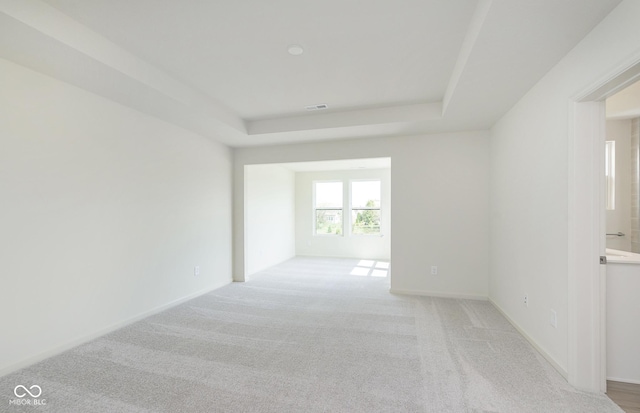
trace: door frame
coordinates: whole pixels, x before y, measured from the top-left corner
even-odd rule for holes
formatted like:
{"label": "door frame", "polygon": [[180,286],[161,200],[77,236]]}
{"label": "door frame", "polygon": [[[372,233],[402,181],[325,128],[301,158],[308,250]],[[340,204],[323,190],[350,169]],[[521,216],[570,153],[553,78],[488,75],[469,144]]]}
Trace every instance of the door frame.
{"label": "door frame", "polygon": [[599,257],[605,254],[606,243],[605,202],[604,196],[605,182],[604,172],[605,112],[605,99],[640,79],[640,53],[619,65],[571,99],[569,104],[568,204],[568,378],[570,384],[579,389],[602,393],[606,392],[606,265],[600,265]]}

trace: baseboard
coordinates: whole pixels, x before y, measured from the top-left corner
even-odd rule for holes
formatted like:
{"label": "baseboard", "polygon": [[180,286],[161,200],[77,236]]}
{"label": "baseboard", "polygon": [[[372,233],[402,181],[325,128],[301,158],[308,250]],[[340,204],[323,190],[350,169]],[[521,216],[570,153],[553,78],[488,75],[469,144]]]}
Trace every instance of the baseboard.
{"label": "baseboard", "polygon": [[351,255],[343,255],[345,256],[337,255],[316,254],[310,253],[305,253],[303,254],[296,254],[295,258],[296,257],[307,258],[316,258],[339,259],[343,259],[364,260],[377,261],[386,262],[390,262],[390,258],[370,257],[355,257]]}
{"label": "baseboard", "polygon": [[505,311],[490,298],[485,296],[465,294],[432,292],[428,291],[393,289],[393,288],[389,291],[394,294],[412,295],[438,297],[446,298],[467,299],[489,301],[513,326],[552,366],[568,381],[568,375],[566,370],[560,366],[558,362],[535,342],[518,324],[505,313]]}
{"label": "baseboard", "polygon": [[640,380],[628,379],[612,377],[607,377],[608,382],[609,381],[612,381],[631,384],[636,384],[640,385]]}
{"label": "baseboard", "polygon": [[488,297],[480,295],[467,294],[463,293],[447,293],[437,292],[418,290],[411,290],[397,289],[391,288],[390,291],[393,294],[408,295],[412,295],[434,297],[442,298],[465,299],[487,301]]}
{"label": "baseboard", "polygon": [[143,312],[137,315],[115,323],[86,335],[73,339],[66,343],[32,356],[0,369],[0,377],[4,376],[59,354],[126,326],[150,316],[158,313],[215,290],[231,283],[230,279],[228,282],[219,283],[214,286],[196,292]]}
{"label": "baseboard", "polygon": [[552,366],[556,370],[561,374],[564,379],[568,381],[568,373],[555,359],[536,343],[536,341],[527,334],[525,330],[520,327],[501,307],[490,298],[488,298],[489,301],[509,322],[534,348],[537,352],[545,358]]}
{"label": "baseboard", "polygon": [[254,270],[250,273],[245,274],[244,279],[241,281],[237,281],[234,279],[235,282],[245,282],[249,277],[258,273],[265,270],[281,264],[286,262],[296,257],[296,255],[293,255],[289,257],[267,265],[263,266],[256,270]]}

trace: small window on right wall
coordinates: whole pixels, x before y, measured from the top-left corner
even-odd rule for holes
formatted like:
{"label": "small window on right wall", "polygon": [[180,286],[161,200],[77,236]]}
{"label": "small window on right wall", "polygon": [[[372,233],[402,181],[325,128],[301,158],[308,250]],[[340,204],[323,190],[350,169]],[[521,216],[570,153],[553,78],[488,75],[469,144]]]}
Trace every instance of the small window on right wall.
{"label": "small window on right wall", "polygon": [[381,185],[379,180],[369,180],[365,181],[351,181],[351,234],[356,235],[379,235],[381,232],[380,224],[381,218]]}
{"label": "small window on right wall", "polygon": [[606,188],[606,210],[615,210],[615,141],[606,141],[605,152],[605,166]]}

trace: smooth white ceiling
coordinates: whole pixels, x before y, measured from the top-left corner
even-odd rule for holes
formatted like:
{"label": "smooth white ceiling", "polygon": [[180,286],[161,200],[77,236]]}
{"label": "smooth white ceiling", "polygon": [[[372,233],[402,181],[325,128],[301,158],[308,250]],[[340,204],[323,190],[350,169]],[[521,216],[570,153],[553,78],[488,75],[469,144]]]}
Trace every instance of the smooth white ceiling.
{"label": "smooth white ceiling", "polygon": [[[251,119],[303,113],[306,105],[326,103],[335,109],[441,100],[474,9],[475,1],[463,0],[381,0],[351,1],[339,0],[305,1],[276,0],[208,1],[109,0],[101,1],[46,0],[50,4],[119,45],[194,87],[223,102],[242,118]],[[301,44],[305,50],[302,56],[291,56],[286,52],[289,44]]]}
{"label": "smooth white ceiling", "polygon": [[[621,0],[367,0],[329,0],[217,1],[193,0],[3,0],[0,5],[0,56],[232,146],[417,134],[488,128],[546,73]],[[300,56],[288,55],[287,46],[300,43],[306,51]],[[304,106],[321,103],[330,105],[328,111],[306,112]]]}

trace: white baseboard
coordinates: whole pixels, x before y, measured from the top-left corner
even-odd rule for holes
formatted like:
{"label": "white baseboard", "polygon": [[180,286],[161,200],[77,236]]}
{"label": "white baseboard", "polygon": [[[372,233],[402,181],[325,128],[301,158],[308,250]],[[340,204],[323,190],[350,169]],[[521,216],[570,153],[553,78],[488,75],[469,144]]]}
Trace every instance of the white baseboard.
{"label": "white baseboard", "polygon": [[[462,299],[467,299],[489,301],[513,326],[552,366],[568,381],[568,373],[556,360],[543,349],[513,320],[505,313],[503,309],[487,296],[464,294],[432,292],[428,291],[412,290],[390,289],[390,292],[394,294],[412,295]],[[623,380],[615,380],[618,381],[625,381]]]}
{"label": "white baseboard", "polygon": [[489,297],[485,296],[461,293],[447,293],[437,292],[418,290],[411,290],[395,289],[391,288],[390,291],[392,294],[411,295],[423,296],[443,298],[464,299],[476,300],[487,301]]}
{"label": "white baseboard", "polygon": [[630,379],[619,378],[613,377],[607,377],[607,380],[612,381],[625,383],[634,384],[640,384],[640,380]]}
{"label": "white baseboard", "polygon": [[274,263],[269,264],[261,266],[258,270],[254,270],[250,273],[246,273],[243,280],[242,281],[238,280],[237,281],[234,279],[235,282],[246,282],[250,276],[255,275],[255,274],[265,270],[284,263],[296,257],[296,255],[292,255],[287,258],[282,259]]}
{"label": "white baseboard", "polygon": [[212,287],[202,290],[196,292],[143,312],[137,315],[115,323],[91,333],[73,339],[66,343],[24,359],[0,369],[0,377],[1,377],[59,354],[85,343],[114,331],[140,320],[168,309],[227,285],[233,281],[229,280],[228,282],[220,283]]}
{"label": "white baseboard", "polygon": [[542,348],[527,334],[525,330],[520,327],[514,320],[510,318],[504,310],[496,303],[490,298],[488,300],[507,320],[534,348],[541,355],[563,376],[565,380],[568,380],[568,374],[566,370],[550,355]]}
{"label": "white baseboard", "polygon": [[[365,260],[375,261],[390,262],[390,257],[375,257],[371,256],[367,257],[355,257],[352,255],[333,255],[321,254],[305,253],[303,254],[296,254],[295,258],[296,257],[307,258],[316,258],[339,259]],[[358,235],[359,237],[364,235]]]}

